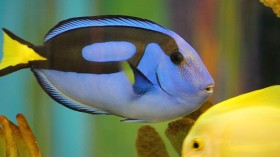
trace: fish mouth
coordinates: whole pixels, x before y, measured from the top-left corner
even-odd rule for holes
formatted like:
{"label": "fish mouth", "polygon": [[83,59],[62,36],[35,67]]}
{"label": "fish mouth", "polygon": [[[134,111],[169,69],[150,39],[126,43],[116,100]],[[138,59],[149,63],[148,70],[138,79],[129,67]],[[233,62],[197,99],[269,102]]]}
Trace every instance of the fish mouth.
{"label": "fish mouth", "polygon": [[170,96],[173,96],[171,95],[166,91],[164,90],[160,82],[159,75],[158,77],[158,72],[156,70],[156,76],[157,82],[159,85],[159,86],[161,89],[163,91]]}

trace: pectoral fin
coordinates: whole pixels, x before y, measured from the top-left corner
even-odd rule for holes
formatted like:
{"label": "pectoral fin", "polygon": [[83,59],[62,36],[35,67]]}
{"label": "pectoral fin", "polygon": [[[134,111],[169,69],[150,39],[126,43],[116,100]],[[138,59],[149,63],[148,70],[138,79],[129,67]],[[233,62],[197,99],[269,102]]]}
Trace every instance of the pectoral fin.
{"label": "pectoral fin", "polygon": [[153,90],[154,87],[151,81],[138,69],[132,65],[130,63],[130,66],[134,74],[134,78],[135,80],[133,86],[134,92],[139,95],[142,95],[152,90]]}

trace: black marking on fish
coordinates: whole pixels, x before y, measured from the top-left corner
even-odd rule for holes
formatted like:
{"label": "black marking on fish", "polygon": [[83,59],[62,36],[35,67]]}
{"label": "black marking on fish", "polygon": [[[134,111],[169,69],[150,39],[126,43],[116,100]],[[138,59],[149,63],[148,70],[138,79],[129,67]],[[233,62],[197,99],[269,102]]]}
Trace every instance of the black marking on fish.
{"label": "black marking on fish", "polygon": [[[84,73],[105,74],[113,73],[121,71],[121,62],[93,62],[85,60],[82,56],[82,49],[86,46],[94,43],[114,41],[127,41],[133,43],[136,47],[136,54],[129,59],[128,62],[136,67],[139,63],[144,53],[146,47],[148,43],[154,42],[159,44],[166,54],[171,54],[172,49],[177,46],[174,41],[171,37],[161,33],[152,31],[135,28],[127,27],[92,27],[88,28],[84,28],[72,30],[61,34],[47,41],[41,48],[41,55],[47,58],[49,60],[46,62],[38,62],[34,66],[37,68],[58,70],[61,71],[68,71],[80,73]],[[168,47],[169,42],[174,42],[173,47]],[[117,53],[118,50],[111,50]]]}
{"label": "black marking on fish", "polygon": [[29,68],[29,64],[17,64],[19,65],[11,66],[10,66],[1,70],[0,71],[0,76],[3,76],[8,74],[22,69]]}

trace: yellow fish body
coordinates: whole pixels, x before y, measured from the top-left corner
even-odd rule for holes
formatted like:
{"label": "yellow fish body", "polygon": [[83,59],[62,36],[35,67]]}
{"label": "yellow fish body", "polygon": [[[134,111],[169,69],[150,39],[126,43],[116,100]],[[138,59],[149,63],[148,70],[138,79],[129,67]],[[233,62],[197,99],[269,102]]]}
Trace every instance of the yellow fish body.
{"label": "yellow fish body", "polygon": [[273,157],[280,156],[280,84],[263,89],[244,94],[220,103],[211,108],[203,114],[201,115],[188,134],[184,141],[182,149],[182,157],[251,157]]}

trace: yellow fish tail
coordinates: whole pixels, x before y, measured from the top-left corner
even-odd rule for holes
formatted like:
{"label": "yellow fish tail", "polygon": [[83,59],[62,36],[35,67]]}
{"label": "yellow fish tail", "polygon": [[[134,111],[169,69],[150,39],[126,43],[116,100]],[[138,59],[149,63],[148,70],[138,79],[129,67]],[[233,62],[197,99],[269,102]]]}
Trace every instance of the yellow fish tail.
{"label": "yellow fish tail", "polygon": [[3,35],[4,39],[3,46],[3,56],[0,65],[0,76],[2,76],[21,69],[30,67],[29,66],[29,62],[31,61],[42,60],[46,60],[46,58],[42,57],[31,48],[32,46],[31,44],[21,39],[9,31],[5,29],[3,29]]}

